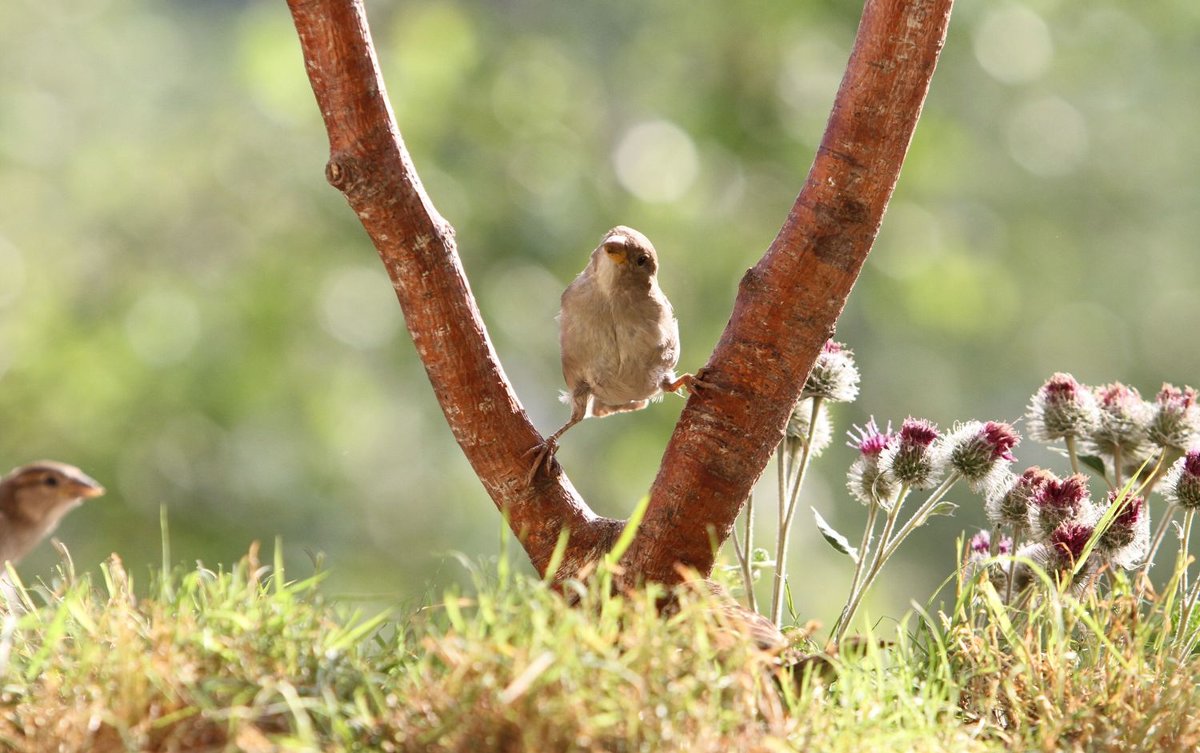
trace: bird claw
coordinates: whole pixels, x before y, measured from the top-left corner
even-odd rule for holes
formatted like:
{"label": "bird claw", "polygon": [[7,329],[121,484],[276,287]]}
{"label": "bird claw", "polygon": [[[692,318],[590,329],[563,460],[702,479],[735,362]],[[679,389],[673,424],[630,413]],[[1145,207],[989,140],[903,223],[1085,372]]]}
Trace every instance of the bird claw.
{"label": "bird claw", "polygon": [[718,389],[715,384],[704,379],[700,375],[685,374],[672,381],[668,382],[663,385],[663,391],[668,392],[675,393],[682,389],[686,389],[690,395],[706,389]]}
{"label": "bird claw", "polygon": [[553,438],[542,442],[526,451],[522,457],[527,457],[531,455],[536,455],[526,478],[526,484],[530,486],[536,477],[539,469],[544,467],[548,475],[557,449],[557,443]]}

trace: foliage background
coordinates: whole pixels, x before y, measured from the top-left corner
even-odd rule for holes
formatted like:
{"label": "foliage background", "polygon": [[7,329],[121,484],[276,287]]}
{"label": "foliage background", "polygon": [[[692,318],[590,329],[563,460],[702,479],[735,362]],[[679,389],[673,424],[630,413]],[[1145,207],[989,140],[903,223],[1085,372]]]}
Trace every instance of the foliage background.
{"label": "foliage background", "polygon": [[[324,551],[336,591],[405,601],[462,576],[448,551],[494,555],[501,523],[441,419],[380,264],[356,219],[322,177],[327,146],[284,1],[11,0],[0,12],[0,466],[48,456],[77,463],[110,487],[108,497],[68,517],[58,533],[84,568],[119,550],[132,572],[159,559],[159,507],[170,511],[174,560],[229,563],[253,540],[283,535],[293,567]],[[838,431],[868,418],[1017,419],[1030,393],[1055,369],[1089,382],[1126,381],[1151,395],[1161,381],[1200,380],[1198,265],[1192,260],[1200,224],[1199,6],[1191,0],[1154,2],[962,1],[884,229],[839,326],[838,337],[855,347],[863,373],[863,398],[837,411]],[[803,182],[849,50],[861,6],[852,2],[695,3],[678,0],[595,6],[540,0],[367,3],[386,78],[407,144],[435,202],[456,228],[465,265],[506,370],[537,425],[548,431],[563,421],[554,318],[559,294],[607,226],[627,222],[645,231],[661,250],[663,284],[680,315],[686,370],[702,364],[724,325],[741,274],[766,248]],[[642,413],[585,423],[568,435],[559,456],[577,486],[600,512],[623,516],[648,486],[682,401],[670,399]],[[957,518],[924,530],[877,590],[873,613],[891,613],[928,593],[951,570],[954,532],[981,524],[979,504],[965,497]],[[794,551],[793,572],[823,574],[793,585],[802,615],[832,618],[850,570],[803,524]],[[841,490],[849,452],[838,446],[813,469],[809,498],[833,524],[852,532],[864,513]],[[54,555],[44,546],[21,567],[28,579],[48,572]],[[1028,462],[1049,460],[1026,445],[1018,453]]]}

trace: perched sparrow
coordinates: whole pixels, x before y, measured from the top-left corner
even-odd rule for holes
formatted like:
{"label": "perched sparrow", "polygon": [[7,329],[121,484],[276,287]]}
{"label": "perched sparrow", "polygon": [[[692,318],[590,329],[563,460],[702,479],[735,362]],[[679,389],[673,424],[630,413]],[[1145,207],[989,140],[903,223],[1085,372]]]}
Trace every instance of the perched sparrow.
{"label": "perched sparrow", "polygon": [[40,461],[16,468],[0,479],[0,567],[7,561],[18,562],[46,536],[54,530],[65,514],[81,504],[83,500],[100,496],[104,493],[103,487],[76,467],[52,461]]}
{"label": "perched sparrow", "polygon": [[588,416],[598,417],[645,408],[651,400],[686,386],[690,389],[706,385],[688,373],[677,379],[674,372],[679,356],[678,326],[671,305],[657,283],[658,259],[653,245],[643,234],[629,227],[618,226],[607,232],[591,256],[589,264],[563,292],[559,317],[562,371],[568,389],[563,398],[572,408],[570,420],[529,453],[538,453],[529,476],[530,481],[544,464],[548,468],[562,434]]}

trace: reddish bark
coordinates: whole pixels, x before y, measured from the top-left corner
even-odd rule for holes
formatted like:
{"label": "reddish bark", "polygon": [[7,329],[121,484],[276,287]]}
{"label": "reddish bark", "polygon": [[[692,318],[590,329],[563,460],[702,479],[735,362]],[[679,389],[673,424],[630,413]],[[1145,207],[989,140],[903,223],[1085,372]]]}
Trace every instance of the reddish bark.
{"label": "reddish bark", "polygon": [[[724,541],[752,483],[762,472],[817,352],[830,333],[872,243],[898,174],[943,41],[952,0],[868,0],[852,56],[819,153],[803,190],[768,254],[744,277],[732,318],[704,374],[718,388],[690,398],[666,452],[643,524],[624,560],[631,575],[667,582],[678,581],[677,562],[708,574],[714,561],[711,543]],[[623,524],[593,514],[562,473],[540,474],[532,487],[525,485],[529,451],[541,441],[512,390],[495,355],[458,257],[452,230],[426,196],[399,133],[378,68],[361,0],[289,0],[310,79],[329,132],[331,151],[326,177],[344,194],[373,241],[392,280],[409,329],[450,428],[483,485],[519,536],[539,572],[545,569],[561,528],[572,532],[563,574],[607,551]]]}
{"label": "reddish bark", "polygon": [[718,387],[692,396],[676,427],[651,490],[649,507],[623,563],[634,577],[669,583],[679,580],[678,563],[707,575],[714,565],[714,546],[724,541],[751,488],[769,460],[821,346],[828,339],[875,238],[915,128],[945,36],[953,0],[867,0],[853,50],[819,150],[807,180],[786,221],[764,257],[743,278],[730,321],[704,371],[704,379]]}
{"label": "reddish bark", "polygon": [[369,234],[393,283],[409,331],[452,432],[486,490],[518,536],[538,571],[543,573],[563,527],[570,531],[570,544],[562,572],[570,572],[607,551],[622,527],[621,522],[595,516],[562,473],[529,487],[525,481],[530,462],[522,454],[539,443],[540,436],[519,403],[496,356],[459,259],[452,227],[440,216],[424,190],[399,133],[377,62],[361,0],[288,0],[308,72],[329,136],[331,153],[326,172],[329,182],[341,191]]}

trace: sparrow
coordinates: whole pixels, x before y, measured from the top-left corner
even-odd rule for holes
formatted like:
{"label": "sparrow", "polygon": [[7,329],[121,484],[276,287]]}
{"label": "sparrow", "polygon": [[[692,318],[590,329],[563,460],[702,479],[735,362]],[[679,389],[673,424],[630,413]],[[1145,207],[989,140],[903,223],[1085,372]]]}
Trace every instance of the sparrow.
{"label": "sparrow", "polygon": [[676,392],[683,387],[694,390],[708,385],[690,373],[677,378],[674,371],[679,359],[679,328],[671,305],[657,283],[658,253],[647,237],[631,227],[617,226],[607,232],[593,251],[587,266],[564,291],[558,316],[562,371],[567,388],[562,401],[572,406],[569,421],[526,454],[537,454],[527,480],[532,481],[541,466],[548,470],[561,435],[585,418],[639,410],[667,392]]}
{"label": "sparrow", "polygon": [[87,499],[98,497],[106,491],[101,485],[74,466],[52,461],[39,461],[15,468],[0,479],[0,568],[6,560],[17,563],[45,537],[51,533],[66,514]]}

